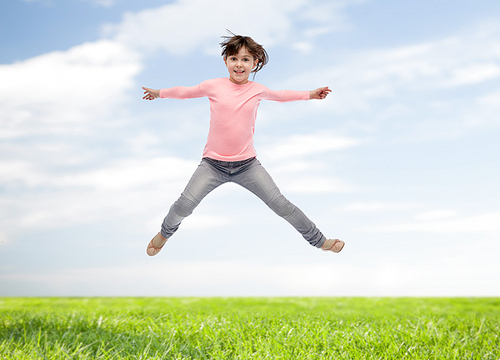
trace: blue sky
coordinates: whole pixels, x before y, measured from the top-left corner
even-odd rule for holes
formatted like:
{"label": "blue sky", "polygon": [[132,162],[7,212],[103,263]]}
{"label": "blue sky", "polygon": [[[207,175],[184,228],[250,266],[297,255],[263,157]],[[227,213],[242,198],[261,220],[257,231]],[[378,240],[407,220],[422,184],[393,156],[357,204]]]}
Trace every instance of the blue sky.
{"label": "blue sky", "polygon": [[[251,6],[227,0],[208,2],[198,0],[137,2],[116,0],[15,0],[0,6],[0,296],[316,296],[499,296],[500,211],[498,186],[500,145],[500,3],[496,1],[375,1],[255,0]],[[260,104],[255,141],[258,157],[286,196],[307,214],[328,237],[347,241],[341,254],[325,253],[310,246],[287,224],[251,194],[231,183],[210,193],[158,256],[150,259],[144,250],[199,162],[208,130],[208,99],[142,101],[141,85],[154,88],[197,84],[205,79],[227,76],[218,44],[226,29],[252,37],[267,49],[271,61],[254,79],[273,89],[309,90],[328,85],[333,93],[324,101]]]}

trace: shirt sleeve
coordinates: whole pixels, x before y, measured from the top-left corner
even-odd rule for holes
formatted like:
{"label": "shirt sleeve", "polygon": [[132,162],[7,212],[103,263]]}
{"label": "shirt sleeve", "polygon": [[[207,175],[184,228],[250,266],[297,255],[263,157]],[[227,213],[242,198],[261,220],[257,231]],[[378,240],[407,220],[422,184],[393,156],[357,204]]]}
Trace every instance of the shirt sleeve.
{"label": "shirt sleeve", "polygon": [[186,99],[204,97],[205,93],[203,92],[201,84],[194,86],[190,87],[180,86],[170,88],[160,89],[160,98],[179,99]]}
{"label": "shirt sleeve", "polygon": [[305,100],[310,100],[310,91],[302,91],[286,90],[276,91],[267,89],[268,93],[265,99],[268,100],[280,102],[287,102]]}

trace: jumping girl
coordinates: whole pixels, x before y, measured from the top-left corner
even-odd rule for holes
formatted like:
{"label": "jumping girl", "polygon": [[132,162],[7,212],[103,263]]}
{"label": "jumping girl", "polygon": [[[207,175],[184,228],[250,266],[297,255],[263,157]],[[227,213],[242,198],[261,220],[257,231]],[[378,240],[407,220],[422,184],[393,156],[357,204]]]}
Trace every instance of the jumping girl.
{"label": "jumping girl", "polygon": [[233,182],[247,189],[257,196],[272,210],[291,224],[311,245],[326,251],[340,252],[344,246],[344,242],[337,239],[327,239],[307,216],[302,211],[283,196],[271,177],[256,158],[256,152],[253,145],[253,140],[257,109],[262,100],[285,102],[314,99],[325,99],[331,91],[327,86],[311,91],[273,91],[262,85],[248,80],[251,73],[257,73],[267,64],[268,56],[264,48],[249,37],[231,34],[234,36],[226,36],[221,44],[223,58],[229,73],[229,78],[220,78],[204,81],[197,86],[189,87],[180,86],[158,90],[143,87],[145,100],[152,100],[157,98],[182,99],[208,97],[210,102],[210,124],[208,137],[201,162],[179,198],[171,207],[163,222],[161,230],[148,244],[146,252],[151,256],[158,254],[166,242],[177,230],[183,219],[190,215],[205,196],[219,186],[227,182]]}

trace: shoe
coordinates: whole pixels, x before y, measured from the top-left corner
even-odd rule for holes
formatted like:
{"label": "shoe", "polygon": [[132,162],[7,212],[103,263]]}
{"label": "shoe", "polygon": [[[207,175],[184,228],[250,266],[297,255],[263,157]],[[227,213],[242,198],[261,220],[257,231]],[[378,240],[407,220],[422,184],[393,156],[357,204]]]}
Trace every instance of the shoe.
{"label": "shoe", "polygon": [[[159,253],[165,244],[167,240],[160,234],[162,233],[158,233],[149,243],[147,247],[146,253],[150,256],[153,256]],[[154,243],[156,239],[156,243],[163,242],[163,244],[159,247],[154,244]]]}
{"label": "shoe", "polygon": [[339,253],[343,248],[345,244],[344,241],[337,239],[327,239],[324,243],[321,248],[324,251],[331,251],[337,253]]}

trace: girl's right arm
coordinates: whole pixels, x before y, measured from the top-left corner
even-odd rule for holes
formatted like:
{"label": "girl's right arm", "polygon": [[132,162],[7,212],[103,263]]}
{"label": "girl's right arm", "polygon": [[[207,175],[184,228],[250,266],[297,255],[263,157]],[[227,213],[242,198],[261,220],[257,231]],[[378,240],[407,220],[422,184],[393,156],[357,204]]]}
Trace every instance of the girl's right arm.
{"label": "girl's right arm", "polygon": [[205,96],[200,83],[200,85],[189,87],[180,86],[169,88],[159,90],[142,87],[144,91],[144,95],[143,99],[148,100],[153,100],[160,97],[162,98],[179,99],[186,99],[203,97]]}
{"label": "girl's right arm", "polygon": [[144,95],[143,99],[148,100],[152,100],[159,97],[159,90],[152,89],[143,87],[141,88],[146,91],[144,91],[145,97]]}

